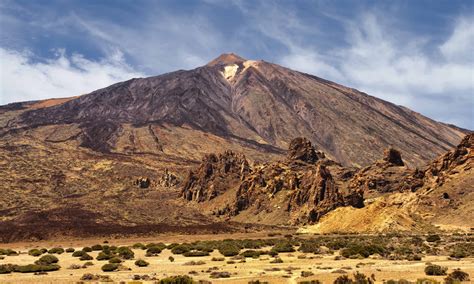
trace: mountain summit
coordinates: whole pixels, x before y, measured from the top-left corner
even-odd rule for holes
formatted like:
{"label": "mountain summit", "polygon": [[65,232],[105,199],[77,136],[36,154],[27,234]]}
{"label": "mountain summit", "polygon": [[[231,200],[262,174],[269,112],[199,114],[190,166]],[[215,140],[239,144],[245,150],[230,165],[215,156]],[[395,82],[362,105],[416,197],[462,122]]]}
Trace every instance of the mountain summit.
{"label": "mountain summit", "polygon": [[219,56],[208,63],[206,66],[228,65],[235,64],[240,64],[246,61],[248,61],[236,54],[232,53],[224,53]]}
{"label": "mountain summit", "polygon": [[[307,137],[314,145],[335,160],[345,165],[364,166],[377,159],[388,146],[400,149],[408,165],[419,165],[450,149],[459,142],[464,133],[457,128],[434,121],[404,107],[398,106],[350,88],[313,76],[263,61],[247,60],[233,53],[221,55],[204,66],[188,71],[178,71],[148,78],[131,79],[49,107],[29,108],[24,104],[23,110],[0,128],[1,135],[26,129],[41,129],[45,127],[57,133],[61,129],[74,127],[74,138],[80,145],[97,151],[127,153],[139,152],[166,153],[174,147],[174,141],[181,141],[178,136],[165,137],[164,126],[183,131],[211,135],[240,147],[251,148],[260,153],[282,153],[293,137]],[[210,141],[182,141],[179,143],[196,143],[200,153]],[[155,143],[143,143],[144,139]]]}

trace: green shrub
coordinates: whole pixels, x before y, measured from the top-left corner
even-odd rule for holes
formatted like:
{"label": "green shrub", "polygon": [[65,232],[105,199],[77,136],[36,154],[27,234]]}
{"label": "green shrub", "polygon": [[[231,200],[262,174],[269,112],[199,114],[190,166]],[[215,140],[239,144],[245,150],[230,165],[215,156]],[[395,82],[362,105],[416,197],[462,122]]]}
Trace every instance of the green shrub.
{"label": "green shrub", "polygon": [[90,247],[84,247],[82,250],[82,251],[87,252],[92,252],[92,248]]}
{"label": "green shrub", "polygon": [[134,255],[134,253],[130,248],[123,246],[118,248],[117,248],[116,252],[121,258],[126,259],[133,259]]}
{"label": "green shrub", "polygon": [[35,264],[40,265],[45,265],[54,264],[58,262],[59,260],[56,256],[49,254],[43,256],[36,261],[35,260]]}
{"label": "green shrub", "polygon": [[159,242],[161,243],[150,243],[146,245],[146,247],[147,249],[151,247],[157,247],[161,249],[159,250],[163,250],[167,248],[167,246],[163,243]]}
{"label": "green shrub", "polygon": [[168,259],[170,262],[174,262],[174,260],[175,260],[173,256],[169,256]]}
{"label": "green shrub", "polygon": [[237,244],[229,243],[224,243],[220,245],[218,249],[221,254],[227,257],[230,256],[234,256],[239,254],[241,248],[236,245]]}
{"label": "green shrub", "polygon": [[36,256],[35,257],[39,256],[43,254],[39,249],[32,249],[28,251],[28,254],[32,256]]}
{"label": "green shrub", "polygon": [[163,250],[159,247],[157,246],[151,246],[153,247],[149,247],[146,251],[146,256],[155,256],[159,255],[162,251]]}
{"label": "green shrub", "polygon": [[429,242],[436,242],[441,240],[440,236],[435,234],[427,236],[426,241]]}
{"label": "green shrub", "polygon": [[103,260],[108,260],[113,257],[112,256],[112,255],[102,252],[99,252],[99,253],[96,258],[96,260],[102,261]]}
{"label": "green shrub", "polygon": [[248,258],[257,258],[261,255],[266,254],[266,252],[255,250],[247,250],[239,254],[242,256]]}
{"label": "green shrub", "polygon": [[54,247],[56,248],[53,248],[49,250],[48,251],[49,254],[60,254],[64,253],[64,249],[59,247]]}
{"label": "green shrub", "polygon": [[442,267],[439,265],[430,264],[425,267],[425,274],[428,275],[435,276],[446,275],[447,267]]}
{"label": "green shrub", "polygon": [[65,251],[68,253],[72,253],[76,250],[73,248],[67,248]]}
{"label": "green shrub", "polygon": [[94,251],[101,251],[103,249],[102,245],[98,244],[94,245],[90,248]]}
{"label": "green shrub", "polygon": [[94,263],[90,261],[88,261],[84,263],[83,266],[83,267],[87,267],[95,265],[94,264]]}
{"label": "green shrub", "polygon": [[379,245],[371,244],[364,244],[352,243],[346,248],[341,250],[341,255],[344,257],[348,258],[360,255],[361,256],[365,258],[368,257],[373,254],[378,253],[378,254],[383,255],[384,254],[386,250],[383,246]]}
{"label": "green shrub", "polygon": [[314,242],[310,241],[304,241],[300,246],[298,250],[304,253],[313,253],[317,254],[320,253],[320,247],[319,243]]}
{"label": "green shrub", "polygon": [[51,271],[55,271],[60,269],[60,266],[55,264],[46,265],[30,264],[28,265],[24,265],[20,266],[18,265],[14,266],[14,272],[25,273],[44,272]]}
{"label": "green shrub", "polygon": [[12,256],[13,255],[17,255],[19,254],[15,251],[11,249],[0,249],[0,255]]}
{"label": "green shrub", "polygon": [[115,263],[109,263],[105,264],[101,267],[102,271],[106,272],[110,272],[114,271],[118,269],[119,265]]}
{"label": "green shrub", "polygon": [[273,246],[272,251],[274,251],[280,253],[291,252],[295,252],[295,250],[290,242],[279,242]]}
{"label": "green shrub", "polygon": [[1,265],[0,266],[0,274],[8,274],[14,271],[14,266],[10,264],[3,264]]}
{"label": "green shrub", "polygon": [[140,243],[136,243],[131,247],[134,249],[141,249],[145,250],[146,248],[146,246],[144,244]]}
{"label": "green shrub", "polygon": [[198,257],[209,256],[209,252],[201,251],[191,251],[183,253],[183,256],[188,257]]}
{"label": "green shrub", "polygon": [[80,257],[84,255],[84,254],[88,254],[86,252],[81,250],[82,251],[77,251],[73,252],[72,256],[75,257]]}
{"label": "green shrub", "polygon": [[159,283],[162,284],[193,284],[195,283],[193,279],[190,277],[186,275],[181,275],[183,276],[174,276],[165,278],[160,280]]}
{"label": "green shrub", "polygon": [[109,263],[121,263],[122,261],[121,259],[117,257],[112,257],[114,258],[109,259]]}
{"label": "green shrub", "polygon": [[135,260],[135,265],[139,267],[145,267],[149,265],[149,263],[147,261],[140,259],[136,261]]}
{"label": "green shrub", "polygon": [[79,259],[82,261],[86,261],[93,260],[93,257],[90,255],[86,253],[84,253]]}
{"label": "green shrub", "polygon": [[190,251],[191,249],[189,245],[185,244],[179,244],[181,245],[174,246],[171,250],[172,253],[175,254],[182,254]]}
{"label": "green shrub", "polygon": [[455,270],[449,274],[448,275],[445,279],[445,284],[453,284],[458,283],[462,281],[470,281],[469,276],[469,274],[459,269],[458,269],[456,270]]}

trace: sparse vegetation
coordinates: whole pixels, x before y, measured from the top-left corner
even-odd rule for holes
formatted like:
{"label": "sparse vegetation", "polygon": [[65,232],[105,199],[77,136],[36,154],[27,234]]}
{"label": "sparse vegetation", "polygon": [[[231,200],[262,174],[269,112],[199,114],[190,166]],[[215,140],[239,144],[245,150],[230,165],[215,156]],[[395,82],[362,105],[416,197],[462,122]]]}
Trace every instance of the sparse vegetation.
{"label": "sparse vegetation", "polygon": [[96,260],[102,261],[103,260],[108,260],[113,257],[111,256],[113,255],[103,252],[99,252],[96,258]]}
{"label": "sparse vegetation", "polygon": [[121,263],[122,261],[121,259],[117,257],[112,257],[114,258],[109,259],[109,263]]}
{"label": "sparse vegetation", "polygon": [[445,279],[445,284],[453,284],[458,283],[461,281],[470,281],[469,274],[465,272],[460,270],[461,269],[457,269],[452,272],[448,274],[448,275]]}
{"label": "sparse vegetation", "polygon": [[48,251],[49,254],[60,254],[64,253],[65,250],[63,248],[59,247],[54,247],[56,248],[53,248],[49,250]]}
{"label": "sparse vegetation", "polygon": [[40,265],[48,265],[58,263],[59,259],[55,256],[50,254],[43,256],[37,260],[36,259],[35,264]]}
{"label": "sparse vegetation", "polygon": [[446,275],[447,268],[442,266],[433,264],[430,264],[426,266],[424,270],[426,275],[434,276],[445,275]]}
{"label": "sparse vegetation", "polygon": [[28,253],[29,255],[37,257],[38,256],[42,255],[44,253],[41,250],[37,249],[32,249],[28,251]]}
{"label": "sparse vegetation", "polygon": [[181,245],[177,245],[172,248],[171,251],[174,254],[182,254],[190,251],[191,249],[189,245],[185,244],[179,244]]}
{"label": "sparse vegetation", "polygon": [[93,260],[93,257],[90,255],[86,253],[82,254],[84,255],[81,255],[79,259],[82,261],[86,261]]}
{"label": "sparse vegetation", "polygon": [[123,246],[118,248],[117,248],[116,252],[121,258],[126,259],[133,259],[134,255],[134,253],[130,248]]}
{"label": "sparse vegetation", "polygon": [[115,271],[118,269],[119,265],[115,263],[109,263],[105,264],[101,267],[102,271],[106,272],[110,272]]}
{"label": "sparse vegetation", "polygon": [[229,256],[233,256],[238,255],[241,249],[241,248],[236,245],[232,243],[229,243],[223,242],[219,247],[218,249],[220,253],[224,256],[228,257]]}
{"label": "sparse vegetation", "polygon": [[84,255],[84,254],[88,254],[86,252],[81,250],[82,251],[74,251],[72,255],[74,257],[80,257]]}
{"label": "sparse vegetation", "polygon": [[15,251],[11,249],[0,249],[0,255],[12,256],[13,255],[17,255],[19,254]]}
{"label": "sparse vegetation", "polygon": [[183,276],[174,276],[165,278],[160,280],[159,283],[160,284],[193,284],[195,283],[192,278],[186,275],[181,275]]}
{"label": "sparse vegetation", "polygon": [[157,246],[153,246],[149,247],[146,251],[146,256],[155,256],[159,255],[162,251],[162,248],[161,248]]}
{"label": "sparse vegetation", "polygon": [[94,251],[99,251],[103,250],[103,249],[102,245],[98,244],[94,245],[90,248]]}
{"label": "sparse vegetation", "polygon": [[188,257],[200,257],[209,256],[209,252],[201,251],[190,251],[183,253],[183,256]]}
{"label": "sparse vegetation", "polygon": [[147,261],[140,259],[136,261],[135,260],[135,265],[139,267],[145,267],[149,265],[149,263]]}

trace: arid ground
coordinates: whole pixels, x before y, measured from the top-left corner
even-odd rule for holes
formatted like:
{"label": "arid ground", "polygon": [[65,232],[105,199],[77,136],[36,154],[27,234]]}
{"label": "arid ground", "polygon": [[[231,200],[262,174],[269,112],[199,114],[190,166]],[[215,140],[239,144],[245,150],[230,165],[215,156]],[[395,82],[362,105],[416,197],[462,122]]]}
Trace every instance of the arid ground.
{"label": "arid ground", "polygon": [[[353,235],[291,235],[286,232],[276,234],[254,233],[255,234],[185,235],[165,235],[154,238],[142,239],[114,239],[104,240],[94,239],[62,241],[12,243],[3,245],[3,249],[12,249],[20,254],[7,256],[0,260],[0,265],[7,264],[23,265],[32,264],[41,257],[27,254],[32,249],[51,248],[55,247],[74,248],[76,252],[85,248],[100,244],[102,248],[86,253],[93,258],[91,267],[81,268],[87,261],[81,260],[70,252],[54,254],[59,260],[60,269],[40,275],[33,273],[22,273],[14,272],[0,275],[0,283],[77,283],[86,274],[93,274],[96,278],[92,282],[111,280],[115,282],[152,283],[171,276],[188,275],[197,282],[201,280],[217,283],[250,283],[257,280],[272,283],[299,283],[305,281],[318,280],[324,283],[333,283],[336,278],[346,274],[351,277],[356,272],[362,273],[380,283],[390,280],[404,279],[415,282],[420,279],[431,279],[443,283],[446,276],[426,276],[425,269],[430,263],[447,268],[447,275],[458,268],[474,277],[474,257],[472,253],[472,235],[441,235],[439,240],[432,236],[387,235],[383,236]],[[135,253],[132,259],[123,259],[118,271],[104,272],[101,268],[109,260],[96,260],[97,256],[107,250],[105,246],[128,246]],[[209,248],[216,247],[208,256],[184,256],[171,249],[173,243],[185,243],[194,251],[205,251]],[[239,248],[239,255],[224,257],[221,253],[222,245],[231,243],[254,248]],[[169,246],[155,256],[147,256],[147,248],[139,248],[140,244],[150,247],[151,242],[158,246],[165,244]],[[350,255],[356,243],[367,249],[380,251],[365,258],[364,251],[356,251],[358,255]],[[246,251],[263,252],[260,256],[244,257]],[[145,267],[139,267],[134,263],[141,258],[150,264]],[[294,252],[280,252],[272,257],[269,252],[273,251],[288,250],[288,244]],[[171,256],[175,261],[170,261]],[[463,255],[461,248],[465,250]]]}

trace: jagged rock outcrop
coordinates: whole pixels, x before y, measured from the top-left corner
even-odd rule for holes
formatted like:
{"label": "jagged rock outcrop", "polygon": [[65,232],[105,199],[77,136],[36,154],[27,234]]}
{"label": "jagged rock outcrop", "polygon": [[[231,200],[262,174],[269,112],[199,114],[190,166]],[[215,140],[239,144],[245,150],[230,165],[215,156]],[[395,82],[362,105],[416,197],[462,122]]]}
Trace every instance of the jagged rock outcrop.
{"label": "jagged rock outcrop", "polygon": [[185,199],[200,202],[207,201],[212,199],[230,187],[235,180],[239,180],[249,172],[250,172],[250,166],[244,155],[238,154],[231,151],[227,151],[222,154],[217,155],[213,154],[206,155],[203,159],[201,164],[197,170],[193,171],[191,170],[188,175],[183,184],[182,195]]}
{"label": "jagged rock outcrop", "polygon": [[180,181],[179,182],[178,176],[173,173],[169,172],[168,168],[167,170],[166,168],[164,172],[161,176],[158,181],[158,184],[164,187],[172,187],[178,185]]}
{"label": "jagged rock outcrop", "polygon": [[311,143],[307,138],[299,137],[294,139],[290,142],[287,157],[288,161],[302,161],[308,163],[314,164],[320,159],[325,157],[322,152],[317,152]]}
{"label": "jagged rock outcrop", "polygon": [[414,191],[423,186],[424,171],[417,169],[411,169],[405,166],[399,151],[392,148],[390,148],[384,151],[384,155],[382,160],[378,161],[371,165],[362,169],[356,173],[349,183],[349,188],[353,190],[361,190],[367,193],[371,192],[376,193],[398,192],[409,191]]}
{"label": "jagged rock outcrop", "polygon": [[352,191],[345,193],[340,191],[332,176],[329,168],[324,164],[332,164],[324,159],[324,153],[317,153],[309,140],[302,138],[297,138],[291,141],[287,158],[283,161],[259,165],[250,168],[245,159],[241,159],[235,153],[227,152],[220,156],[212,155],[206,156],[196,172],[191,172],[183,188],[183,197],[188,200],[194,200],[200,202],[209,201],[225,192],[235,190],[234,194],[222,204],[226,204],[216,211],[216,215],[237,216],[245,211],[251,210],[254,216],[261,214],[285,216],[287,223],[298,224],[315,222],[326,213],[340,206],[349,205],[359,207],[363,207],[363,195],[361,191]]}
{"label": "jagged rock outcrop", "polygon": [[439,185],[443,183],[446,178],[449,178],[450,175],[469,170],[474,167],[474,154],[473,150],[474,140],[474,134],[472,133],[465,136],[456,148],[452,150],[441,156],[428,165],[425,173],[427,181],[432,181]]}

